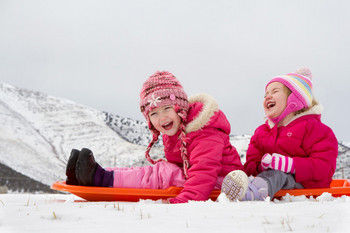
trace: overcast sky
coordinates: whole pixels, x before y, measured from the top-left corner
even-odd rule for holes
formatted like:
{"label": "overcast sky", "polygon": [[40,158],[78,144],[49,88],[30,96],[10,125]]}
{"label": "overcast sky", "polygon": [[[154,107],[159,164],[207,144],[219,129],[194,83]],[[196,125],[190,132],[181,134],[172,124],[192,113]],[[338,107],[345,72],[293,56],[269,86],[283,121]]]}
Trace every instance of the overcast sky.
{"label": "overcast sky", "polygon": [[166,70],[172,72],[182,83],[188,95],[205,92],[215,97],[231,123],[232,134],[253,134],[256,127],[264,122],[264,114],[262,106],[265,84],[274,76],[292,72],[302,66],[309,67],[313,73],[314,93],[316,98],[324,107],[322,121],[333,129],[338,139],[350,143],[350,104],[350,24],[350,2],[346,0],[293,0],[257,1],[240,0],[138,0],[107,1],[99,0],[60,0],[54,1],[0,0],[0,81],[19,87],[43,92],[54,96],[66,98],[87,106],[135,119],[144,120],[139,110],[139,92],[144,81],[157,70]]}

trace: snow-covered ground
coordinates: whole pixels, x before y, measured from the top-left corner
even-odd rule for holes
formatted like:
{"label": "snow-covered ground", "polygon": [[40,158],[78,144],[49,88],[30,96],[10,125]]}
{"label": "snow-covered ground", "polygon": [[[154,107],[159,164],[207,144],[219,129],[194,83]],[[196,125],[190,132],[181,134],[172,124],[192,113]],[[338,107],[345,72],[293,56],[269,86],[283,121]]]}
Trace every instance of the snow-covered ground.
{"label": "snow-covered ground", "polygon": [[328,194],[324,194],[316,199],[307,199],[303,197],[287,197],[286,200],[278,201],[252,202],[228,202],[225,197],[221,196],[218,202],[192,202],[185,204],[166,205],[160,201],[154,201],[144,200],[136,203],[126,202],[81,202],[79,198],[73,195],[55,194],[1,194],[0,199],[0,233],[29,233],[48,232],[52,233],[73,232],[95,233],[100,232],[167,232],[198,232],[202,233],[225,232],[305,232],[309,233],[334,232],[350,232],[349,226],[350,216],[350,197],[333,198]]}

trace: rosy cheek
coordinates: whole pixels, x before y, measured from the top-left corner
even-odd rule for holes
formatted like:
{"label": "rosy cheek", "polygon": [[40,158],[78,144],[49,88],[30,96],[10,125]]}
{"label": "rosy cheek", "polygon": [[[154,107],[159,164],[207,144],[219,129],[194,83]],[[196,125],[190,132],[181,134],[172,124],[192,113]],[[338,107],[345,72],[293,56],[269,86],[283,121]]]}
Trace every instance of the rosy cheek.
{"label": "rosy cheek", "polygon": [[265,99],[263,102],[263,108],[266,109],[267,107]]}
{"label": "rosy cheek", "polygon": [[156,121],[157,122],[155,118],[153,117],[149,119],[151,120],[150,121],[153,126],[156,125]]}

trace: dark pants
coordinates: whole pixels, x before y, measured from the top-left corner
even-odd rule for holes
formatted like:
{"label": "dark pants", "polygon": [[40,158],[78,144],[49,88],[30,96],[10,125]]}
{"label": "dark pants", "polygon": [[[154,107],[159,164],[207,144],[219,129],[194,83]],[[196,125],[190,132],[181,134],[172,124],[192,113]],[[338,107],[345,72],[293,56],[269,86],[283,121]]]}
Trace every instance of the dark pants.
{"label": "dark pants", "polygon": [[294,176],[294,175],[276,170],[267,170],[263,172],[257,175],[257,176],[262,178],[267,181],[268,185],[268,193],[271,198],[274,197],[275,193],[282,189],[300,189],[304,188],[300,183],[296,183]]}

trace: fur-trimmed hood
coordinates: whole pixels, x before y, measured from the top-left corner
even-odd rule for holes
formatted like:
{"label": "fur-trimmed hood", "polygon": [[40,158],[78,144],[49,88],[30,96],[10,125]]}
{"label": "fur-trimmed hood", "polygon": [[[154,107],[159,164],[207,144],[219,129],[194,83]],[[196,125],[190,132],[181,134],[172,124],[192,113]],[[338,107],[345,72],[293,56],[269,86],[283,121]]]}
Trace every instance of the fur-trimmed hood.
{"label": "fur-trimmed hood", "polygon": [[189,98],[189,101],[190,105],[199,102],[203,105],[201,109],[190,122],[186,125],[185,129],[186,133],[188,133],[196,131],[201,129],[208,124],[210,120],[215,114],[215,113],[219,111],[219,106],[217,102],[214,98],[207,94],[202,93],[200,94],[194,95]]}
{"label": "fur-trimmed hood", "polygon": [[[308,110],[299,114],[295,115],[290,121],[283,125],[284,126],[286,126],[297,119],[303,116],[310,115],[321,115],[321,114],[323,111],[323,106],[318,104],[312,107]],[[268,120],[268,125],[271,127],[269,128],[273,128],[275,125],[272,121]]]}

